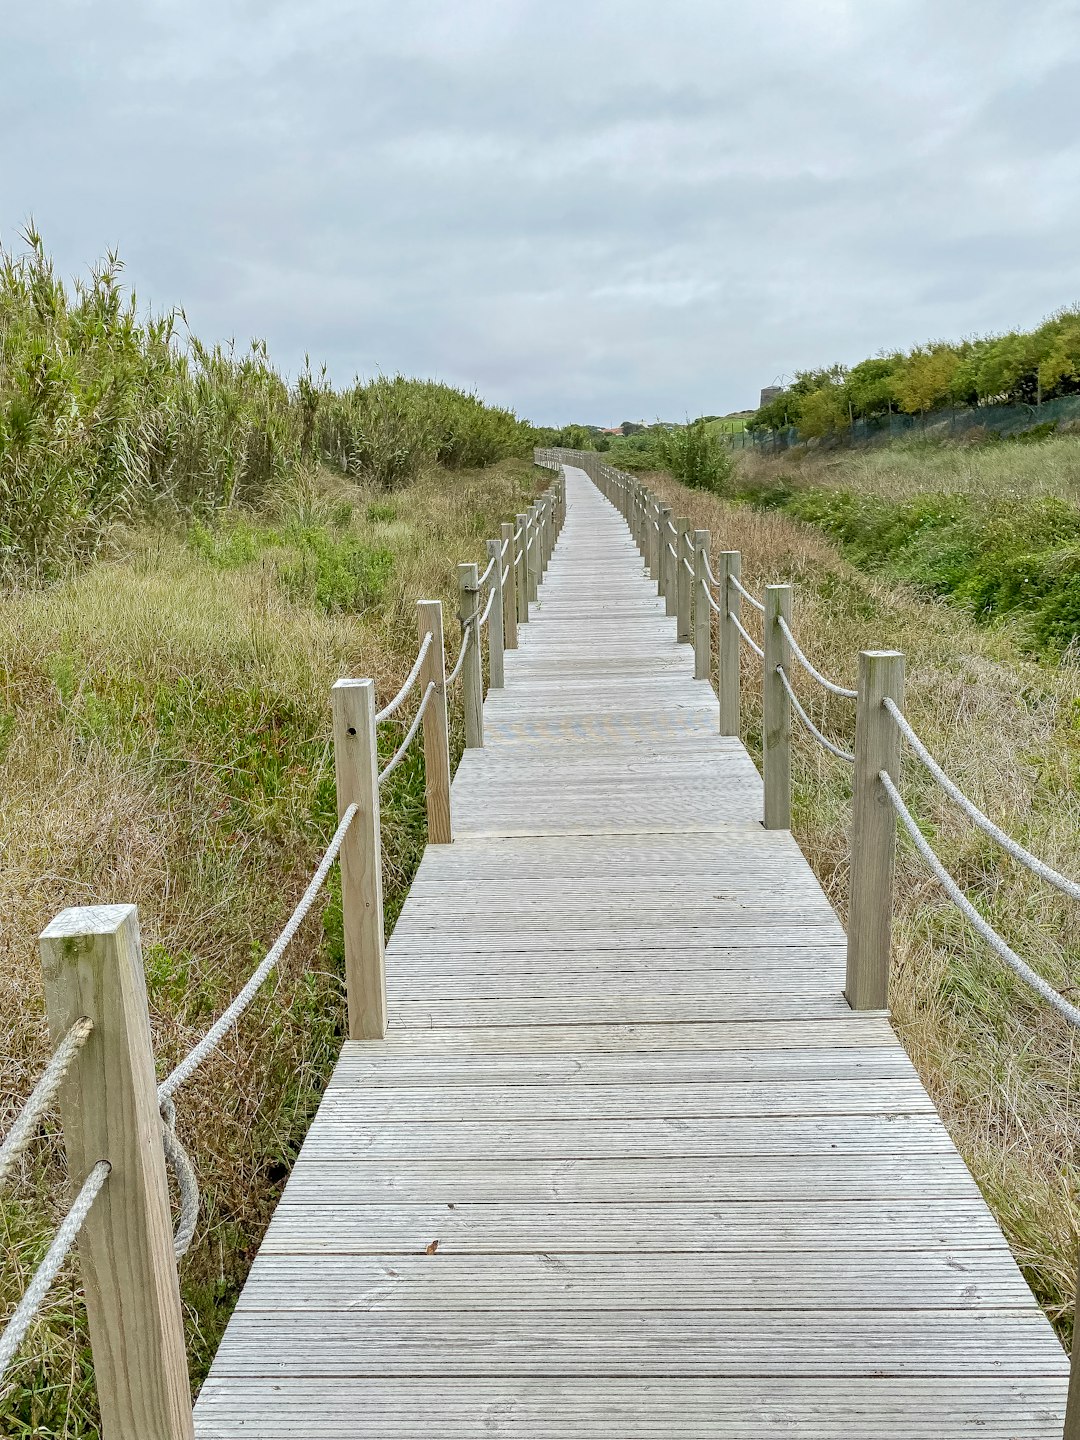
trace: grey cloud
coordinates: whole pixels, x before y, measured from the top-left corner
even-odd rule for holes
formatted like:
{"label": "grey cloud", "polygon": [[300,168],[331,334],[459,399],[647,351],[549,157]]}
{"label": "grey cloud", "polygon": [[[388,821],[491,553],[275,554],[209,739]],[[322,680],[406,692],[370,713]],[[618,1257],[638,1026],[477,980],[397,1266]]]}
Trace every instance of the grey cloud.
{"label": "grey cloud", "polygon": [[217,5],[56,3],[11,17],[0,63],[0,235],[7,243],[32,211],[67,272],[118,244],[141,296],[161,306],[180,301],[204,337],[263,335],[279,363],[294,373],[307,351],[341,380],[378,368],[441,375],[543,420],[711,413],[748,404],[776,374],[945,335],[1025,324],[1080,294],[1078,159],[1069,118],[1080,59],[1080,18],[1071,4],[1037,0],[1019,10],[1005,0],[779,0],[767,8],[752,3],[528,0],[426,0]]}

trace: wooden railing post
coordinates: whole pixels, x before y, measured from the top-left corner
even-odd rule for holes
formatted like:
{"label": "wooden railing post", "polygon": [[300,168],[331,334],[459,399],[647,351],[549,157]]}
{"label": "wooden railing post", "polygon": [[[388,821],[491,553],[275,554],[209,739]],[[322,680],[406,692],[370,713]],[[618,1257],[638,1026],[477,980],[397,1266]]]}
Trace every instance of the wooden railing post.
{"label": "wooden railing post", "polygon": [[661,522],[659,503],[651,492],[647,492],[647,562],[650,576],[657,586],[657,591],[659,595],[662,575],[660,567],[660,548],[659,541]]}
{"label": "wooden railing post", "polygon": [[529,507],[527,514],[528,522],[526,558],[528,577],[528,594],[530,603],[537,600],[540,572],[538,553],[538,513],[536,503]]}
{"label": "wooden railing post", "polygon": [[60,1092],[69,1181],[75,1194],[100,1160],[109,1161],[111,1171],[83,1226],[78,1242],[104,1440],[192,1440],[193,1424],[183,1325],[137,913],[133,904],[66,908],[46,928],[39,939],[50,1030],[55,1047],[80,1017],[89,1018],[94,1028],[74,1061]]}
{"label": "wooden railing post", "polygon": [[489,669],[489,683],[492,688],[504,688],[504,614],[502,576],[501,541],[489,540],[486,545],[487,554],[494,567],[490,583],[494,595],[488,621]]}
{"label": "wooden railing post", "polygon": [[685,643],[691,640],[691,608],[693,577],[687,570],[687,564],[692,565],[692,535],[689,517],[677,517],[675,547],[676,551],[677,637],[678,642]]}
{"label": "wooden railing post", "polygon": [[859,654],[851,844],[846,996],[853,1009],[888,1009],[893,882],[896,846],[896,816],[878,776],[883,770],[899,781],[900,737],[897,726],[882,703],[887,696],[902,708],[904,687],[904,654],[894,651],[866,652]]}
{"label": "wooden railing post", "polygon": [[[516,580],[517,620],[519,624],[526,624],[529,619],[528,559],[527,540],[528,518],[526,514],[517,514],[515,530],[521,529],[521,541],[515,541],[515,576]],[[522,557],[519,563],[516,557],[519,552]]]}
{"label": "wooden railing post", "polygon": [[715,598],[721,607],[719,615],[719,668],[718,681],[720,734],[739,737],[741,727],[741,638],[732,618],[741,619],[741,598],[730,582],[732,578],[739,580],[741,575],[741,552],[733,551],[719,553],[717,569],[718,592]]}
{"label": "wooden railing post", "polygon": [[419,680],[421,694],[425,693],[430,683],[436,687],[424,715],[423,724],[428,832],[428,844],[447,844],[452,842],[450,782],[449,734],[442,605],[440,601],[418,601],[418,632],[421,643],[428,632],[432,634],[432,643],[421,669]]}
{"label": "wooden railing post", "polygon": [[462,627],[462,643],[465,643],[467,627],[471,627],[471,637],[463,665],[462,676],[465,729],[465,744],[467,748],[483,747],[483,697],[482,634],[478,622],[482,605],[479,590],[477,565],[470,563],[458,564],[459,604],[459,617]]}
{"label": "wooden railing post", "polygon": [[509,522],[502,522],[500,529],[501,542],[500,551],[505,547],[505,558],[501,562],[506,577],[503,587],[504,642],[506,649],[517,649],[517,633],[518,582],[515,558],[514,525]]}
{"label": "wooden railing post", "polygon": [[779,624],[782,617],[790,627],[792,615],[792,587],[788,585],[765,586],[762,743],[764,792],[764,823],[766,829],[789,829],[791,814],[791,774],[790,751],[791,713],[790,701],[777,670],[778,666],[790,673],[790,645]]}
{"label": "wooden railing post", "polygon": [[696,679],[711,680],[712,656],[712,608],[707,598],[710,590],[706,566],[711,548],[711,534],[709,530],[695,530],[693,534],[694,557],[693,562],[693,630]]}
{"label": "wooden railing post", "polygon": [[386,1032],[386,1013],[383,904],[375,690],[371,679],[340,679],[332,686],[333,735],[338,815],[340,820],[351,803],[359,808],[347,832],[340,851],[345,970],[349,1039],[382,1039]]}

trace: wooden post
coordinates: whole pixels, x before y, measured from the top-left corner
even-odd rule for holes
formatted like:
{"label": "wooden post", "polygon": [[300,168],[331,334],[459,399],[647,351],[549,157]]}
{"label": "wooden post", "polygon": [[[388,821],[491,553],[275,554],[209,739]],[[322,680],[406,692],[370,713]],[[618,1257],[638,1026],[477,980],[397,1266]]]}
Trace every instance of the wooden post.
{"label": "wooden post", "polygon": [[486,545],[487,553],[494,566],[490,584],[494,594],[488,622],[489,668],[489,685],[493,688],[504,688],[504,614],[502,577],[501,540],[489,540]]}
{"label": "wooden post", "polygon": [[528,593],[530,602],[536,602],[538,594],[539,579],[538,540],[538,526],[537,507],[534,503],[527,512],[528,524],[526,557],[528,573]]}
{"label": "wooden post", "polygon": [[1074,1300],[1074,1321],[1073,1336],[1071,1345],[1070,1378],[1063,1435],[1063,1440],[1080,1440],[1080,1327],[1078,1311],[1080,1298],[1080,1276],[1078,1276],[1076,1295],[1078,1299]]}
{"label": "wooden post", "polygon": [[541,576],[546,573],[552,548],[552,526],[551,515],[553,499],[550,489],[543,497],[541,505],[541,524],[540,528],[541,544],[541,565],[540,570]]}
{"label": "wooden post", "polygon": [[517,649],[517,621],[518,589],[517,568],[515,562],[514,525],[509,522],[503,522],[500,527],[501,543],[500,550],[505,547],[505,559],[501,561],[506,578],[503,588],[504,642],[506,649]]}
{"label": "wooden post", "polygon": [[423,739],[425,759],[426,799],[429,844],[447,844],[452,842],[452,825],[451,821],[449,735],[442,605],[440,601],[418,601],[418,631],[421,644],[428,631],[433,635],[432,643],[421,669],[419,680],[421,694],[425,693],[430,683],[436,687],[423,717]]}
{"label": "wooden post", "polygon": [[99,1160],[108,1160],[112,1169],[83,1226],[78,1241],[104,1440],[192,1440],[193,1424],[183,1326],[137,914],[133,904],[66,908],[46,927],[39,940],[51,1037],[55,1047],[82,1016],[94,1026],[62,1085],[61,1102],[68,1175],[75,1194]]}
{"label": "wooden post", "polygon": [[791,781],[790,748],[791,711],[790,701],[777,670],[778,666],[790,673],[790,645],[779,624],[781,616],[790,626],[792,613],[792,587],[788,585],[765,586],[763,686],[763,727],[762,736],[764,795],[764,823],[766,829],[789,829],[791,812]]}
{"label": "wooden post", "polygon": [[[521,539],[515,542],[515,573],[517,585],[517,619],[519,624],[527,623],[529,618],[528,561],[527,538],[528,516],[520,513],[516,518],[516,529],[521,531]],[[520,564],[516,559],[518,552],[521,556]]]}
{"label": "wooden post", "polygon": [[712,664],[712,608],[706,595],[711,593],[706,566],[711,548],[711,533],[707,530],[695,530],[693,536],[694,557],[693,602],[693,628],[695,663],[695,679],[711,680]]}
{"label": "wooden post", "polygon": [[676,616],[678,600],[677,558],[672,554],[677,538],[675,523],[671,507],[664,506],[664,521],[662,537],[661,564],[663,579],[663,592],[665,603],[665,614],[670,617]]}
{"label": "wooden post", "polygon": [[679,517],[676,522],[676,533],[675,546],[677,555],[676,568],[677,586],[677,640],[683,644],[691,640],[691,609],[693,577],[687,570],[687,565],[691,564],[692,544],[692,533],[688,517]]}
{"label": "wooden post", "polygon": [[904,687],[904,657],[899,651],[865,652],[859,654],[851,846],[846,995],[852,1009],[888,1009],[893,880],[896,845],[896,816],[878,776],[883,769],[897,782],[899,778],[900,736],[896,725],[882,703],[887,696],[902,708]]}
{"label": "wooden post", "polygon": [[471,638],[462,669],[463,702],[465,725],[465,744],[467,748],[479,748],[483,746],[483,702],[482,633],[477,622],[481,609],[477,566],[473,564],[458,564],[459,597],[459,617],[462,627],[462,643],[465,643],[467,627],[470,627]]}
{"label": "wooden post", "polygon": [[730,583],[731,578],[739,579],[741,575],[741,552],[733,551],[719,553],[717,570],[718,590],[717,600],[721,607],[719,618],[719,672],[718,679],[720,734],[738,737],[741,727],[741,638],[732,618],[741,619],[741,597]]}
{"label": "wooden post", "polygon": [[386,1011],[380,819],[374,683],[369,679],[339,679],[332,688],[333,733],[338,817],[353,803],[359,807],[340,849],[340,857],[349,1039],[383,1039],[386,1032]]}
{"label": "wooden post", "polygon": [[660,594],[661,573],[660,566],[660,546],[659,541],[661,525],[660,504],[650,492],[648,496],[648,564],[650,576],[657,585],[657,593]]}

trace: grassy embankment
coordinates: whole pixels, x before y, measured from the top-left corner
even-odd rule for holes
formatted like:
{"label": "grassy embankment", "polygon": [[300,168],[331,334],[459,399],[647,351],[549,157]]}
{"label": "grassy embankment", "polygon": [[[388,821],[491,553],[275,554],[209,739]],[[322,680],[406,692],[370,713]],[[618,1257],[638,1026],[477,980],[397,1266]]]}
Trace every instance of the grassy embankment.
{"label": "grassy embankment", "polygon": [[[65,291],[38,246],[22,261],[0,255],[0,911],[0,1134],[35,1080],[48,1051],[35,936],[64,905],[130,900],[139,904],[157,1063],[165,1074],[235,993],[288,915],[336,823],[328,689],[340,675],[371,675],[383,700],[402,682],[417,648],[416,599],[451,596],[456,560],[482,559],[482,543],[546,481],[525,458],[534,435],[513,416],[439,384],[382,378],[336,393],[318,376],[287,385],[258,346],[245,356],[175,341],[176,317],[141,321],[110,265],[82,290]],[[332,878],[327,903],[317,907],[239,1030],[178,1095],[179,1129],[199,1172],[204,1206],[194,1248],[180,1266],[192,1375],[203,1375],[338,1047],[343,1019],[340,906]],[[0,1433],[8,1440],[69,1440],[98,1434],[85,1323],[74,1262],[63,1274],[0,1391]],[[42,1255],[67,1196],[61,1139],[54,1122],[0,1198],[0,1319],[7,1316]],[[392,924],[424,842],[422,759],[412,751],[382,793],[386,906]],[[402,731],[391,723],[380,741],[389,755]],[[452,606],[446,629],[452,656],[458,639]]]}
{"label": "grassy embankment", "polygon": [[[908,716],[948,772],[997,823],[1054,866],[1075,876],[1080,814],[1080,664],[1047,648],[1048,621],[1037,600],[986,626],[985,613],[942,603],[911,582],[941,553],[940,536],[913,534],[902,549],[848,547],[869,569],[857,568],[821,530],[780,511],[810,514],[840,494],[866,515],[915,505],[935,513],[924,492],[948,492],[957,514],[993,516],[1014,505],[1014,529],[973,522],[951,537],[992,574],[983,553],[1025,555],[1035,529],[1025,518],[1075,494],[1080,441],[1049,442],[1041,457],[1029,450],[915,453],[875,452],[812,463],[783,481],[779,506],[769,499],[770,474],[744,468],[734,488],[754,493],[760,509],[714,497],[664,478],[656,481],[676,510],[712,530],[714,549],[741,549],[746,584],[794,583],[796,631],[816,665],[851,686],[860,648],[897,647],[908,656]],[[1010,975],[954,911],[911,848],[902,843],[897,879],[893,1007],[898,1030],[1004,1230],[1037,1296],[1065,1333],[1071,1324],[1080,1211],[1075,1123],[1078,1080],[1075,1032]],[[1072,999],[1080,997],[1080,920],[1073,902],[1029,875],[978,833],[909,760],[902,787],[929,840],[976,904],[1017,950]],[[794,809],[797,836],[835,906],[845,912],[850,785],[848,767],[826,754],[795,722]],[[796,689],[819,725],[851,748],[854,709],[799,675]],[[745,735],[753,752],[760,746],[760,663],[744,648]]]}

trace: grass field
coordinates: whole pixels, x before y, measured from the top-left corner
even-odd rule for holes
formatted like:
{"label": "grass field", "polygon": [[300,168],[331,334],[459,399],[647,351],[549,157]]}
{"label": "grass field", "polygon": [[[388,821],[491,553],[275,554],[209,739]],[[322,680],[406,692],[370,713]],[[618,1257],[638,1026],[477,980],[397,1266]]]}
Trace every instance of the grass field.
{"label": "grass field", "polygon": [[[340,675],[372,675],[381,701],[397,690],[416,652],[415,600],[442,597],[451,659],[457,646],[454,562],[483,557],[483,543],[550,478],[512,458],[479,472],[430,469],[392,494],[324,472],[281,491],[273,506],[111,534],[103,558],[46,589],[22,589],[0,597],[0,917],[0,1134],[48,1054],[35,936],[58,910],[71,903],[136,901],[140,911],[156,1053],[162,1074],[186,1051],[242,983],[289,913],[336,823],[329,688]],[[318,1098],[342,1034],[341,918],[334,882],[239,1029],[178,1096],[179,1133],[192,1152],[205,1200],[195,1248],[180,1265],[192,1374],[199,1379],[207,1365]],[[97,1434],[85,1321],[71,1264],[0,1391],[0,1432],[6,1440],[70,1440]],[[39,1260],[66,1195],[61,1139],[53,1126],[0,1198],[1,1314],[8,1313]],[[393,923],[425,839],[422,765],[413,751],[382,793],[387,922]],[[380,741],[389,755],[402,731],[389,723]]]}
{"label": "grass field", "polygon": [[[813,661],[831,677],[851,687],[860,648],[896,647],[908,656],[908,717],[950,775],[1002,827],[1055,867],[1075,876],[1080,809],[1080,664],[1068,655],[1045,664],[1031,659],[1022,615],[985,627],[967,610],[935,601],[912,585],[856,568],[821,530],[774,509],[759,509],[685,488],[665,477],[648,478],[676,510],[712,532],[714,547],[742,551],[744,582],[758,593],[764,583],[786,581],[795,586],[795,630]],[[1076,1033],[1007,972],[959,917],[911,848],[902,844],[897,880],[893,1009],[897,1027],[1039,1299],[1065,1332],[1071,1323],[1080,1216],[1075,1121],[1079,1077]],[[1017,951],[1074,1001],[1080,992],[1080,918],[1072,901],[1036,880],[990,844],[908,762],[903,787],[925,833],[970,897]],[[841,916],[846,910],[850,779],[846,767],[826,753],[794,723],[794,829],[816,872]],[[796,689],[819,726],[850,749],[854,739],[852,706],[800,679]],[[745,737],[755,755],[760,747],[760,665],[744,646]],[[945,455],[930,472],[934,482],[947,470],[972,487],[978,478],[961,456]],[[871,478],[895,464],[916,493],[911,457],[881,457],[866,459]],[[854,487],[854,477],[837,466],[827,471],[832,483]],[[823,471],[815,463],[799,479],[816,486]]]}

